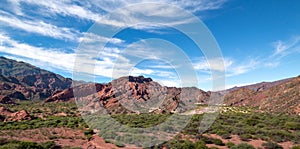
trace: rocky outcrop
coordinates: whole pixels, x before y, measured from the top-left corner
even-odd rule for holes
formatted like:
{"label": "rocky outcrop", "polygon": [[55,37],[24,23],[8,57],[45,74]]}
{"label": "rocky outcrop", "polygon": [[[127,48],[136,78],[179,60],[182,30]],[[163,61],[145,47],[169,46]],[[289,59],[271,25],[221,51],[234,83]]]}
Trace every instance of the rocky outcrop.
{"label": "rocky outcrop", "polygon": [[0,95],[0,103],[5,104],[15,104],[8,96],[4,96]]}
{"label": "rocky outcrop", "polygon": [[195,106],[195,103],[202,102],[207,102],[209,95],[205,92],[199,89],[194,87],[188,88],[182,88],[168,87],[162,86],[158,83],[154,81],[150,78],[146,78],[142,76],[135,77],[131,76],[127,76],[116,79],[111,82],[107,84],[84,84],[58,92],[54,94],[46,100],[46,102],[61,101],[66,101],[73,100],[73,92],[75,93],[76,101],[80,103],[84,103],[84,106],[80,107],[86,111],[97,111],[101,107],[105,109],[110,113],[146,113],[151,112],[155,113],[176,112],[180,112],[185,111]]}
{"label": "rocky outcrop", "polygon": [[10,116],[13,112],[8,109],[5,107],[0,107],[0,115],[5,116]]}
{"label": "rocky outcrop", "polygon": [[74,98],[73,89],[74,88],[70,88],[60,91],[55,92],[54,94],[45,100],[45,102],[49,102],[60,101],[69,101],[73,99]]}
{"label": "rocky outcrop", "polygon": [[26,110],[16,111],[18,112],[13,112],[8,109],[4,107],[0,107],[0,117],[2,117],[2,121],[6,121],[4,122],[11,121],[15,121],[30,120],[32,119],[32,115],[31,117],[30,115]]}
{"label": "rocky outcrop", "polygon": [[27,120],[31,120],[32,118],[26,110],[23,110],[13,113],[6,117],[4,121],[18,121]]}

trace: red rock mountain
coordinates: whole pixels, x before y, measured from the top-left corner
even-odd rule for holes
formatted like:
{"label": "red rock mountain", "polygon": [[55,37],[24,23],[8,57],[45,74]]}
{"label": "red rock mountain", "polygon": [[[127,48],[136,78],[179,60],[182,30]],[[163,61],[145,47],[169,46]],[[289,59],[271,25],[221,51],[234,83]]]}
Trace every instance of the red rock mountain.
{"label": "red rock mountain", "polygon": [[75,93],[76,101],[79,102],[84,102],[86,103],[84,107],[81,107],[87,111],[91,111],[96,110],[102,107],[106,109],[110,113],[149,113],[147,112],[161,113],[174,111],[180,112],[185,111],[192,108],[196,103],[201,102],[206,102],[209,98],[209,94],[197,88],[182,88],[168,87],[162,86],[158,83],[154,81],[150,78],[145,78],[142,76],[136,77],[131,76],[127,77],[122,77],[111,82],[107,84],[85,84],[77,86],[71,89],[66,89],[51,96],[45,102],[57,101],[60,100],[64,101],[73,99],[73,92]]}
{"label": "red rock mountain", "polygon": [[0,95],[7,98],[7,97],[13,100],[27,100],[25,99],[32,100],[38,100],[47,98],[58,91],[71,87],[72,80],[42,69],[36,67],[26,63],[12,60],[2,57],[0,57]]}
{"label": "red rock mountain", "polygon": [[225,102],[227,105],[236,106],[247,106],[259,108],[261,110],[273,112],[277,113],[282,112],[284,112],[292,114],[300,114],[300,76],[297,77],[281,81],[280,83],[273,85],[268,88],[261,90],[252,90],[246,87],[242,87],[236,90],[230,92],[225,95]]}
{"label": "red rock mountain", "polygon": [[55,101],[68,101],[73,98],[73,90],[79,92],[77,97],[81,101],[86,101],[88,104],[84,107],[86,111],[92,111],[98,108],[104,107],[111,113],[128,113],[132,112],[136,113],[151,112],[161,113],[173,111],[185,111],[189,109],[196,103],[202,103],[206,104],[210,99],[214,99],[224,97],[224,104],[231,106],[243,106],[254,107],[264,111],[268,111],[277,113],[282,112],[293,114],[300,114],[300,77],[293,78],[272,82],[265,82],[247,86],[230,89],[219,93],[205,92],[197,88],[185,88],[165,87],[160,85],[156,82],[149,78],[128,76],[117,79],[107,84],[85,84],[71,89],[69,88],[55,94],[47,99],[46,102]]}
{"label": "red rock mountain", "polygon": [[224,97],[224,103],[229,106],[244,106],[255,107],[261,110],[273,112],[284,112],[292,114],[300,114],[300,77],[291,78],[272,82],[266,82],[240,87],[236,87],[225,91],[217,92],[206,92],[194,87],[182,88],[168,87],[162,86],[150,78],[145,78],[141,76],[137,77],[122,77],[107,84],[81,84],[71,88],[72,80],[42,69],[36,67],[26,63],[11,60],[0,56],[0,102],[3,104],[13,104],[15,100],[23,100],[46,99],[45,102],[70,101],[77,101],[85,106],[81,108],[89,112],[93,112],[101,107],[106,108],[109,113],[133,113],[154,112],[158,113],[171,112],[181,112],[190,109],[197,103],[207,103],[210,98],[216,100],[221,97]]}

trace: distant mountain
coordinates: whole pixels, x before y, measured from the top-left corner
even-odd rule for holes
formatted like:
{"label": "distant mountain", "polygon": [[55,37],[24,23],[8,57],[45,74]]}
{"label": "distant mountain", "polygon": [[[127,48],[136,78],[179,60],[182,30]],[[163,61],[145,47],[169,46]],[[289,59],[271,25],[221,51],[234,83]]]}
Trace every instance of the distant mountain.
{"label": "distant mountain", "polygon": [[0,75],[13,77],[24,76],[39,74],[43,74],[50,73],[50,72],[39,68],[27,63],[23,62],[21,62],[10,59],[0,56]]}
{"label": "distant mountain", "polygon": [[293,78],[287,78],[289,79],[284,79],[272,82],[264,82],[248,85],[239,87],[235,87],[225,90],[225,93],[231,92],[237,90],[242,89],[240,88],[245,88],[255,91],[260,91],[265,90],[274,86],[290,81]]}
{"label": "distant mountain", "polygon": [[[294,78],[290,78],[273,82],[265,82],[239,87],[235,87],[224,91],[216,92],[206,92],[194,87],[187,87],[183,88],[169,87],[162,86],[150,78],[146,78],[142,76],[137,77],[129,76],[116,79],[106,84],[78,83],[79,85],[71,88],[72,80],[51,72],[39,68],[26,63],[8,59],[0,56],[0,103],[7,104],[14,104],[14,100],[36,100],[45,99],[45,102],[70,101],[84,102],[85,106],[81,107],[87,111],[101,106],[106,108],[109,113],[135,113],[152,112],[156,113],[173,112],[181,112],[190,109],[197,103],[207,104],[210,99],[217,99],[224,96],[224,104],[231,106],[245,106],[258,108],[260,110],[273,112],[277,113],[282,112],[293,114],[300,114],[300,76]],[[74,98],[74,90],[79,97]]]}
{"label": "distant mountain", "polygon": [[[300,76],[288,79],[286,79],[269,83],[263,83],[250,86],[240,87],[228,92],[225,96],[225,104],[232,106],[246,106],[255,107],[260,110],[278,113],[283,112],[293,114],[300,114]],[[262,88],[258,86],[265,86]]]}
{"label": "distant mountain", "polygon": [[71,87],[72,81],[71,79],[63,77],[59,75],[39,68],[24,62],[20,62],[2,57],[0,57],[0,94],[4,99],[11,98],[9,99],[25,100],[29,100],[44,99],[49,97],[56,92],[67,88]]}
{"label": "distant mountain", "polygon": [[82,107],[83,111],[89,112],[97,109],[101,109],[100,106],[106,108],[109,113],[146,113],[151,112],[155,113],[176,112],[180,112],[185,111],[192,108],[191,107],[195,106],[195,103],[203,102],[207,102],[209,98],[209,94],[195,87],[185,88],[165,87],[154,81],[150,78],[128,76],[129,77],[123,77],[116,79],[111,82],[107,84],[86,84],[78,86],[72,89],[66,89],[46,99],[46,102],[74,100],[73,96],[73,90],[77,92],[77,102],[83,102],[87,104]]}
{"label": "distant mountain", "polygon": [[77,97],[77,101],[88,103],[84,108],[84,111],[91,111],[91,109],[99,109],[101,106],[106,108],[110,113],[135,113],[152,112],[161,113],[174,111],[181,112],[190,109],[196,103],[207,104],[210,99],[218,100],[220,97],[224,97],[224,104],[230,106],[244,106],[253,107],[263,111],[267,111],[277,113],[283,112],[293,114],[300,114],[300,76],[298,77],[281,80],[273,82],[266,82],[235,88],[220,92],[206,92],[194,87],[183,88],[167,87],[162,86],[150,78],[145,78],[141,76],[137,77],[128,76],[130,77],[122,77],[107,84],[88,84],[82,85],[72,88],[66,89],[53,95],[46,100],[46,102],[61,101],[67,101],[74,100],[73,91],[79,92],[80,97]]}

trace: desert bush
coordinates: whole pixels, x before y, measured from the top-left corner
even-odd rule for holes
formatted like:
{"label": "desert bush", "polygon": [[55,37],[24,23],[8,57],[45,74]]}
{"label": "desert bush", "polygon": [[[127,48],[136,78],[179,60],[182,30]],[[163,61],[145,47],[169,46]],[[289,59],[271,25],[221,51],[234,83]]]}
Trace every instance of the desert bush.
{"label": "desert bush", "polygon": [[227,142],[226,145],[229,149],[230,148],[234,146],[235,144],[232,142]]}
{"label": "desert bush", "polygon": [[252,145],[245,143],[240,143],[242,144],[236,145],[231,147],[230,149],[255,149]]}
{"label": "desert bush", "polygon": [[249,141],[250,138],[251,140],[252,136],[249,134],[242,134],[241,136],[240,134],[240,139],[243,141]]}
{"label": "desert bush", "polygon": [[173,149],[190,149],[195,148],[195,143],[194,145],[191,141],[187,140],[173,140],[169,141],[165,144],[164,145],[165,147]]}
{"label": "desert bush", "polygon": [[208,147],[206,145],[204,141],[198,140],[200,141],[195,142],[195,148],[198,149],[208,149]]}
{"label": "desert bush", "polygon": [[285,128],[293,130],[300,130],[300,126],[299,122],[286,122],[285,124]]}
{"label": "desert bush", "polygon": [[60,147],[56,145],[54,141],[48,141],[44,143],[41,143],[41,146],[46,149],[59,149]]}
{"label": "desert bush", "polygon": [[265,149],[283,149],[283,147],[278,144],[277,143],[268,141],[268,142],[261,144],[263,145]]}
{"label": "desert bush", "polygon": [[220,146],[224,146],[225,145],[222,141],[222,140],[214,138],[215,139],[212,139],[213,144],[215,144]]}
{"label": "desert bush", "polygon": [[292,149],[300,149],[300,146],[293,146]]}

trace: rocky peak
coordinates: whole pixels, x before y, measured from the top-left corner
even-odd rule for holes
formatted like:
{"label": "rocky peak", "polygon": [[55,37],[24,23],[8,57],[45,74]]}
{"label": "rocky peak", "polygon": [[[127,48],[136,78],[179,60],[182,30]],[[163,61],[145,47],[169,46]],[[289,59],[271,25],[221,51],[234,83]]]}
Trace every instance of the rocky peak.
{"label": "rocky peak", "polygon": [[132,82],[141,83],[149,82],[154,81],[150,78],[146,78],[143,76],[133,77],[135,76],[129,76],[128,79],[129,82]]}

